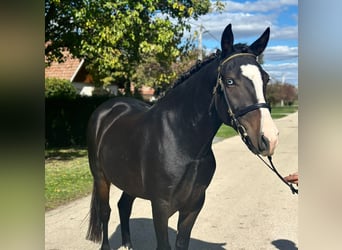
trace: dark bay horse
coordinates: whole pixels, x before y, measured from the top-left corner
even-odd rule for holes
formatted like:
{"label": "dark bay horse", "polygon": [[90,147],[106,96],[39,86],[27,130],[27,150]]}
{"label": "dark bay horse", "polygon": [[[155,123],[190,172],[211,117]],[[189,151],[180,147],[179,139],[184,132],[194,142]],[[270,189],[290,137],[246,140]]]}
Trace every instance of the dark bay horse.
{"label": "dark bay horse", "polygon": [[179,215],[175,249],[188,249],[191,231],[197,217],[204,203],[206,190],[214,174],[216,165],[211,147],[214,136],[222,123],[232,126],[239,132],[244,142],[253,153],[268,156],[273,154],[278,139],[278,131],[271,118],[268,104],[265,100],[265,91],[269,77],[259,64],[256,59],[264,50],[269,40],[269,27],[252,45],[239,44],[235,45],[230,23],[223,32],[221,42],[221,53],[205,61],[177,84],[162,98],[152,106],[138,100],[126,98],[114,98],[99,106],[90,118],[88,129],[88,147],[89,163],[94,180],[87,239],[97,242],[102,241],[101,249],[110,249],[108,238],[108,225],[111,209],[109,205],[109,191],[111,183],[124,191],[118,203],[121,227],[122,245],[129,249],[133,248],[130,237],[129,220],[133,202],[136,197],[151,200],[152,211],[158,250],[171,249],[168,238],[168,218],[178,211]]}

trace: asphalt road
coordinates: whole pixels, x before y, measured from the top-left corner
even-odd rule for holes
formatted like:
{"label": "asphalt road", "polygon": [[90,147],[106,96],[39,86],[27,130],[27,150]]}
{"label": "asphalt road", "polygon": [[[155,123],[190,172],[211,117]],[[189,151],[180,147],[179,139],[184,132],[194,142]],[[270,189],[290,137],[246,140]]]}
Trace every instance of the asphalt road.
{"label": "asphalt road", "polygon": [[[291,193],[288,187],[281,182],[256,156],[250,153],[239,137],[236,136],[232,138],[216,142],[213,147],[217,163],[216,173],[207,191],[205,204],[194,226],[191,237],[190,250],[218,250],[222,249],[241,250],[266,250],[270,249],[291,250],[298,249],[298,196]],[[45,213],[45,249],[50,250],[99,249],[100,245],[85,240],[89,216],[90,195]],[[286,175],[298,171],[298,112],[283,118],[274,120],[280,132],[280,141],[272,160],[281,174]],[[131,230],[133,245],[136,250],[151,250],[156,248],[156,243],[152,220],[150,202],[142,199],[135,199],[131,220]],[[112,212],[109,226],[110,232],[110,241],[112,249],[119,249],[121,241],[118,212],[116,205],[121,192],[112,185],[111,192],[111,202]],[[176,235],[177,213],[169,219],[169,236],[171,245],[173,247]]]}

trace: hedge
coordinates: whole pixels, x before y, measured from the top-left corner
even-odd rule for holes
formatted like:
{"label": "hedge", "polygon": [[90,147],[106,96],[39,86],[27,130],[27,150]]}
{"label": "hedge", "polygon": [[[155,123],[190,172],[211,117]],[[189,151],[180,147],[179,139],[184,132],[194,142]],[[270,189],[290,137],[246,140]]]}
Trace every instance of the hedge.
{"label": "hedge", "polygon": [[57,97],[66,98],[74,98],[77,96],[77,92],[75,87],[74,87],[70,81],[62,79],[52,78],[46,78],[45,81],[45,97],[48,98],[59,98]]}
{"label": "hedge", "polygon": [[86,146],[86,132],[87,124],[91,114],[100,104],[113,97],[104,96],[86,97],[76,96],[78,97],[72,99],[63,97],[45,98],[45,147],[50,148],[55,147]]}

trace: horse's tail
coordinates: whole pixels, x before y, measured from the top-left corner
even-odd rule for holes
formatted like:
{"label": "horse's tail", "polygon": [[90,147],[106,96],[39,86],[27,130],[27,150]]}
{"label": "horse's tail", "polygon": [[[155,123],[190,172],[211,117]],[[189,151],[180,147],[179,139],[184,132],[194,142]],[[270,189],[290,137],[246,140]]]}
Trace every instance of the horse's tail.
{"label": "horse's tail", "polygon": [[89,225],[86,237],[87,240],[90,240],[96,242],[100,242],[102,238],[102,223],[100,217],[100,198],[98,195],[97,189],[95,181],[94,180],[93,187],[92,196],[91,200],[90,215]]}
{"label": "horse's tail", "polygon": [[90,206],[90,216],[88,229],[86,239],[95,242],[100,242],[102,238],[102,232],[103,230],[101,216],[101,199],[99,191],[99,168],[96,159],[96,147],[93,141],[95,137],[92,133],[91,128],[88,131],[88,157],[90,169],[93,177],[93,185],[91,201]]}
{"label": "horse's tail", "polygon": [[100,123],[99,113],[95,111],[91,117],[88,123],[87,135],[88,155],[89,164],[90,168],[93,178],[93,187],[90,208],[90,216],[88,229],[86,239],[96,242],[100,242],[102,240],[103,230],[103,225],[108,223],[110,213],[109,198],[109,194],[110,184],[107,180],[103,171],[99,164],[98,147],[98,138]]}

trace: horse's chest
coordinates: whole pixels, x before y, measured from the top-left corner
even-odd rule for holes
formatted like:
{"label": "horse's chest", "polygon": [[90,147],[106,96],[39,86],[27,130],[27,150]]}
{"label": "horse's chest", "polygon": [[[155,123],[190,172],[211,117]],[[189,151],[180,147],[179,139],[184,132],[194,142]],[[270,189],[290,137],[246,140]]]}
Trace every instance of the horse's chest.
{"label": "horse's chest", "polygon": [[197,200],[199,196],[203,195],[203,193],[208,186],[213,176],[215,169],[215,162],[209,161],[205,161],[201,160],[188,165],[182,175],[179,179],[177,183],[174,183],[174,186],[171,195],[172,202],[175,207],[179,207]]}

